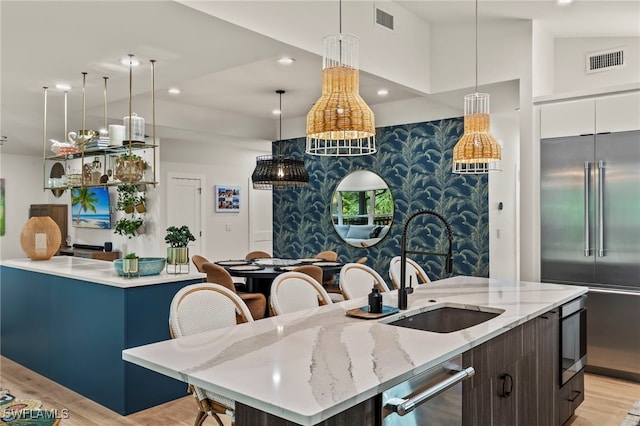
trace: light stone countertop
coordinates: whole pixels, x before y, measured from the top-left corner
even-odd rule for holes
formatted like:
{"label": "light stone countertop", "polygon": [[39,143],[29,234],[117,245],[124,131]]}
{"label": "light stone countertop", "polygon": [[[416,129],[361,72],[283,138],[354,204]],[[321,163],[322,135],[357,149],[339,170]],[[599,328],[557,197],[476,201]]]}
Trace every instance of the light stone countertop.
{"label": "light stone countertop", "polygon": [[[226,396],[242,403],[303,425],[316,424],[365,400],[397,384],[587,292],[586,287],[524,282],[511,282],[491,279],[459,276],[422,285],[409,295],[409,310],[378,320],[364,320],[346,316],[346,311],[367,304],[364,298],[292,313],[227,328],[124,350],[122,359]],[[481,324],[456,332],[441,334],[393,326],[385,323],[410,313],[445,306],[470,305],[505,310],[502,314]],[[395,291],[383,294],[385,305],[397,306],[397,297]]]}
{"label": "light stone countertop", "polygon": [[91,282],[123,288],[130,288],[158,284],[192,280],[205,278],[206,274],[200,273],[191,265],[189,274],[168,274],[164,269],[159,275],[143,276],[132,278],[124,278],[115,273],[113,262],[69,256],[54,256],[50,260],[34,261],[29,258],[5,260],[0,261],[0,266],[13,268]]}

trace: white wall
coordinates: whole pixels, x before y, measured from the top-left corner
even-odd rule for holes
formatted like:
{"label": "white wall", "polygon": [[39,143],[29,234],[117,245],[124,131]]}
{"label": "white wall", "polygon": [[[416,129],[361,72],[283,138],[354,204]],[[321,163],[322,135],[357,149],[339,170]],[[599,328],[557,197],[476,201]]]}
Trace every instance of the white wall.
{"label": "white wall", "polygon": [[[611,37],[601,38],[564,38],[556,39],[554,56],[555,84],[554,92],[558,93],[607,87],[640,81],[640,38],[634,37],[621,38]],[[585,68],[585,54],[620,47],[625,49],[624,59],[625,63],[624,67],[608,71],[587,74]]]}
{"label": "white wall", "polygon": [[29,218],[29,208],[30,204],[53,203],[63,204],[65,202],[52,196],[53,201],[48,199],[48,195],[43,190],[43,183],[42,158],[0,153],[0,177],[5,178],[5,214],[6,220],[5,235],[0,237],[0,259],[25,258],[26,256],[20,245],[20,235],[22,228]]}
{"label": "white wall", "polygon": [[532,27],[532,42],[533,68],[532,72],[533,76],[533,97],[553,93],[554,88],[554,39],[545,26],[537,21],[534,21]]}
{"label": "white wall", "polygon": [[[203,228],[203,245],[201,255],[212,260],[242,258],[250,251],[249,236],[249,179],[255,167],[257,155],[271,154],[271,142],[263,140],[232,144],[212,144],[184,142],[179,144],[169,144],[162,146],[161,152],[162,182],[166,182],[166,175],[181,173],[204,176],[202,201],[204,205]],[[215,213],[214,185],[236,185],[241,187],[241,207],[239,213]],[[162,230],[166,229],[166,205],[166,186],[160,185],[160,205],[161,213],[158,226]],[[260,214],[260,208],[272,208],[269,206],[256,206],[255,214]],[[167,246],[163,244],[162,250]]]}

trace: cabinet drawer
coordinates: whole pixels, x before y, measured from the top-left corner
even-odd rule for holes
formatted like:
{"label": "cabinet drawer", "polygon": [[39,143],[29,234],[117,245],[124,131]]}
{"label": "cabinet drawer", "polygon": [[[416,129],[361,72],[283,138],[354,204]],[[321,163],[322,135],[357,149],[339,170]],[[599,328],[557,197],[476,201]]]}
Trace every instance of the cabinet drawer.
{"label": "cabinet drawer", "polygon": [[575,410],[584,400],[584,370],[582,370],[575,375],[559,390],[558,399],[558,410],[559,424],[562,425],[572,416]]}

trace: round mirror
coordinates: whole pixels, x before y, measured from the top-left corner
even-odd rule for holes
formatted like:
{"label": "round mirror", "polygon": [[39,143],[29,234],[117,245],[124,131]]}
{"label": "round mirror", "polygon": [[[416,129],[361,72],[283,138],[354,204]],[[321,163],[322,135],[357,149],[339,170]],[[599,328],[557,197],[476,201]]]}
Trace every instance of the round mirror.
{"label": "round mirror", "polygon": [[369,247],[375,245],[387,235],[393,219],[394,211],[394,204],[390,189],[384,180],[375,173],[365,170],[359,170],[348,175],[339,183],[334,192],[332,199],[331,211],[334,227],[339,236],[348,244],[355,247]]}

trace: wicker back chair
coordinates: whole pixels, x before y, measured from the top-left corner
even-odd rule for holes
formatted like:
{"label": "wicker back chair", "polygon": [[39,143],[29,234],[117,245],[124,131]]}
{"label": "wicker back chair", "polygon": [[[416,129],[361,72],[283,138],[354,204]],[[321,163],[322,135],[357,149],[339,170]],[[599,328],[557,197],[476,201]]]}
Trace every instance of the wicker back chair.
{"label": "wicker back chair", "polygon": [[373,285],[376,285],[381,292],[390,291],[383,278],[373,269],[364,264],[356,263],[348,263],[342,267],[340,274],[340,287],[345,299],[351,299],[366,296],[371,292]]}
{"label": "wicker back chair", "polygon": [[[406,261],[406,281],[405,285],[408,286],[410,282],[414,285],[423,284],[431,282],[426,273],[420,265],[411,259],[407,258]],[[401,256],[397,256],[391,259],[389,269],[389,277],[395,289],[400,289],[401,261]]]}
{"label": "wicker back chair", "polygon": [[320,283],[307,274],[292,271],[283,273],[277,276],[273,281],[271,288],[270,304],[274,314],[278,315],[319,306],[333,303],[331,299]]}
{"label": "wicker back chair", "polygon": [[[227,288],[220,285],[207,283],[189,285],[181,289],[174,297],[170,306],[169,325],[171,336],[177,338],[203,332],[236,325],[238,323],[253,321],[250,311],[242,300],[233,292]],[[234,422],[235,401],[192,385],[189,386],[190,390],[196,398],[199,410],[195,422],[196,426],[202,425],[208,414],[212,416],[220,426],[224,426],[219,414],[227,414]]]}

